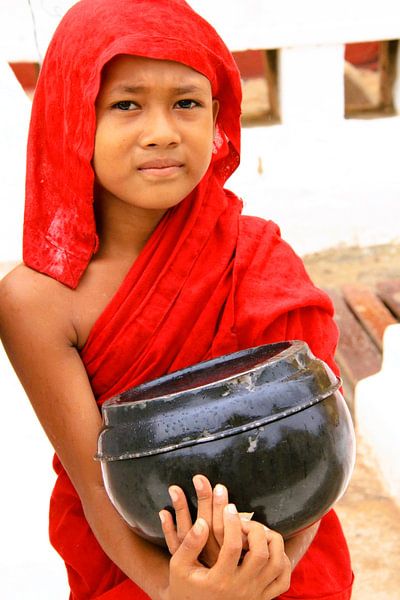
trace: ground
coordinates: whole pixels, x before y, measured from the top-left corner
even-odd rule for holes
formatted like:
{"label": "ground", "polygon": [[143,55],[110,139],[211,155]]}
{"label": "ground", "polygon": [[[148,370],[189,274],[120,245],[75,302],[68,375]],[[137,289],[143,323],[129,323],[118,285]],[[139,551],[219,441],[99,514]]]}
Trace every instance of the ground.
{"label": "ground", "polygon": [[400,508],[387,493],[378,473],[371,451],[362,439],[357,435],[358,450],[356,466],[351,483],[343,499],[337,504],[336,509],[342,524],[349,546],[355,578],[352,600],[400,600],[400,574],[398,566],[398,559],[400,555]]}
{"label": "ground", "polygon": [[348,282],[357,282],[373,286],[377,281],[385,279],[400,279],[400,245],[395,243],[361,248],[357,247],[339,247],[307,255],[303,257],[306,267],[312,279],[321,287],[336,287]]}
{"label": "ground", "polygon": [[[400,508],[387,493],[379,475],[371,450],[358,435],[358,448],[356,468],[347,493],[336,507],[349,544],[355,576],[354,590],[352,600],[400,600],[400,573],[398,567],[398,558],[400,554]],[[400,244],[389,244],[365,248],[353,247],[339,247],[303,257],[308,271],[314,282],[321,287],[334,288],[346,283],[359,282],[373,287],[378,280],[393,279],[400,279]]]}

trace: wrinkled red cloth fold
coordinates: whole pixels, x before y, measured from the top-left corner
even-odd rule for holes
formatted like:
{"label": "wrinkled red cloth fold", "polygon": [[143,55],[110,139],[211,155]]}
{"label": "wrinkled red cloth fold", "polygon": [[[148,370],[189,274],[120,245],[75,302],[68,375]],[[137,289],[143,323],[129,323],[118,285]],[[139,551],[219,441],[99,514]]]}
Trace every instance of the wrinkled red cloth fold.
{"label": "wrinkled red cloth fold", "polygon": [[[98,243],[93,212],[93,171],[91,166],[95,131],[95,103],[104,64],[117,54],[132,54],[181,62],[204,74],[211,82],[212,92],[220,104],[211,164],[202,181],[182,203],[166,213],[118,290],[94,326],[81,354],[98,404],[132,386],[197,362],[255,345],[296,338],[307,341],[314,353],[332,365],[337,338],[330,300],[312,285],[299,259],[281,239],[277,225],[260,219],[241,216],[241,202],[222,185],[239,164],[241,83],[233,57],[213,29],[182,0],[83,0],[72,7],[56,31],[45,58],[34,99],[28,149],[26,204],[24,230],[24,259],[27,265],[75,289]],[[80,500],[56,456],[54,464],[58,476],[50,503],[50,539],[66,563],[71,591],[70,600],[140,600],[148,597],[114,565],[101,549],[84,517]],[[323,520],[315,541],[295,570],[290,590],[282,599],[348,600],[351,593],[352,574],[346,543],[335,513],[331,511]]]}

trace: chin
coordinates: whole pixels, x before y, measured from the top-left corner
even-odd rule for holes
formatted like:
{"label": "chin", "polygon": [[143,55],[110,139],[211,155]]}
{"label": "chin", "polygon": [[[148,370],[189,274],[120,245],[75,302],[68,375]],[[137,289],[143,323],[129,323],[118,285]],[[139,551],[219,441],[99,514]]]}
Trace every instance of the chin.
{"label": "chin", "polygon": [[190,192],[184,196],[174,197],[165,199],[164,197],[162,201],[154,201],[154,199],[150,200],[147,202],[134,203],[136,207],[146,210],[146,209],[151,210],[161,210],[166,211],[180,204],[187,196]]}

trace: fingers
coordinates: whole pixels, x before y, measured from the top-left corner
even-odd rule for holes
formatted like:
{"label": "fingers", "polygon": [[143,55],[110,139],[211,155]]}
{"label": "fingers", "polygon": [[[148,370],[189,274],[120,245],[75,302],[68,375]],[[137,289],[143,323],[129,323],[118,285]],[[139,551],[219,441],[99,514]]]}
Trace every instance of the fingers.
{"label": "fingers", "polygon": [[268,568],[271,580],[273,580],[277,578],[286,564],[286,560],[287,558],[285,552],[284,540],[280,534],[265,527],[265,531],[268,542],[269,558],[268,564]]}
{"label": "fingers", "polygon": [[213,504],[213,494],[211,485],[208,479],[204,476],[198,474],[193,477],[193,483],[196,491],[198,503],[198,510],[197,514],[198,518],[204,518],[207,522],[210,528],[212,526]]}
{"label": "fingers", "polygon": [[162,510],[159,514],[160,519],[163,532],[169,552],[172,556],[179,547],[181,542],[178,537],[175,525],[172,516],[168,510]]}
{"label": "fingers", "polygon": [[[168,489],[176,516],[176,525],[178,537],[181,541],[192,527],[192,519],[190,514],[186,497],[182,489],[179,486],[173,485]],[[193,483],[196,491],[198,502],[198,509],[197,516],[206,520],[210,528],[212,526],[213,500],[213,496],[211,484],[205,476],[198,474],[193,477]]]}
{"label": "fingers", "polygon": [[192,521],[186,497],[183,491],[180,487],[174,485],[169,487],[169,493],[175,513],[176,519],[176,531],[178,540],[182,541],[192,527]]}
{"label": "fingers", "polygon": [[[170,485],[169,492],[173,507],[175,511],[176,523],[176,527],[170,515],[161,511],[160,516],[162,523],[162,527],[168,548],[171,554],[174,554],[182,541],[192,527],[192,521],[187,499],[182,489],[176,485]],[[211,485],[208,479],[203,475],[198,474],[193,477],[193,483],[196,491],[198,507],[197,517],[206,520],[210,533],[207,545],[202,555],[202,559],[206,564],[210,566],[215,563],[219,550],[219,546],[212,533],[213,497],[213,493]]]}
{"label": "fingers", "polygon": [[244,558],[242,565],[244,571],[250,573],[254,576],[260,575],[270,595],[267,597],[274,598],[275,589],[279,590],[279,593],[286,591],[285,586],[290,584],[290,575],[291,573],[290,562],[285,552],[283,537],[278,533],[269,529],[260,523],[254,522],[247,522],[243,526],[247,533],[249,549]]}
{"label": "fingers", "polygon": [[228,492],[225,486],[221,484],[217,484],[214,489],[213,494],[213,503],[212,526],[214,535],[219,545],[221,547],[223,542],[224,536],[224,510],[227,505],[229,501],[228,496]]}
{"label": "fingers", "polygon": [[228,504],[224,509],[223,513],[224,527],[224,537],[223,541],[215,568],[223,572],[232,571],[237,568],[242,552],[242,545],[241,522],[238,512],[234,504]]}
{"label": "fingers", "polygon": [[213,491],[209,480],[203,475],[199,475],[193,476],[193,483],[196,490],[198,505],[198,518],[203,518],[207,521],[210,533],[208,538],[207,543],[201,556],[201,561],[209,567],[214,565],[218,556],[220,547],[214,536],[213,527],[213,520],[214,504]]}
{"label": "fingers", "polygon": [[289,558],[285,554],[282,560],[282,568],[280,573],[277,578],[274,579],[271,584],[266,587],[265,592],[267,598],[276,598],[288,591],[290,587],[291,581],[291,566]]}
{"label": "fingers", "polygon": [[269,530],[269,541],[268,546],[270,555],[267,573],[269,580],[274,583],[288,576],[290,582],[291,568],[291,563],[285,552],[284,540],[280,534]]}
{"label": "fingers", "polygon": [[198,558],[204,547],[208,538],[209,530],[207,522],[203,519],[199,517],[196,521],[182,541],[179,547],[171,559],[171,567],[184,569],[193,566],[199,566]]}
{"label": "fingers", "polygon": [[[207,477],[197,473],[193,478],[193,484],[196,490],[198,507],[197,518],[204,519],[207,523],[209,531],[209,537],[201,558],[204,564],[211,566],[215,564],[224,538],[224,511],[228,503],[228,490],[224,485],[218,484],[213,490]],[[169,491],[176,519],[176,527],[171,515],[166,511],[161,511],[160,516],[164,535],[170,553],[174,555],[181,543],[192,527],[192,522],[187,499],[182,489],[176,485],[171,485]],[[243,548],[243,541],[248,542],[244,536],[240,541]]]}
{"label": "fingers", "polygon": [[242,529],[247,535],[248,551],[243,560],[242,566],[244,570],[248,570],[254,573],[259,572],[265,568],[269,562],[271,555],[269,544],[271,539],[272,532],[263,525],[257,522],[247,522],[242,524]]}

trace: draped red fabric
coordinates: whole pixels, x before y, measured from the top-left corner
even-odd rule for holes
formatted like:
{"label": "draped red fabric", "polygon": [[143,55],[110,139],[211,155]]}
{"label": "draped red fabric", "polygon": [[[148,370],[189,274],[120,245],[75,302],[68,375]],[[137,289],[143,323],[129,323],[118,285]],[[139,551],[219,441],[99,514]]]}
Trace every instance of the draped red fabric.
{"label": "draped red fabric", "polygon": [[[313,286],[306,274],[300,260],[280,237],[277,225],[258,219],[240,216],[240,204],[232,195],[221,192],[208,198],[185,240],[181,240],[180,229],[187,207],[184,202],[160,224],[118,291],[96,323],[81,354],[99,403],[129,387],[196,362],[253,345],[293,338],[306,340],[313,352],[335,367],[332,359],[337,339],[337,332],[331,317],[332,311],[328,298]],[[60,464],[56,460],[56,469],[59,475],[52,497],[50,530],[52,542],[67,563],[74,599],[98,598],[142,598],[142,594],[109,560],[102,552],[84,519],[79,500]],[[347,600],[351,593],[352,575],[347,547],[337,516],[332,510],[324,519],[314,542],[294,572],[290,592],[281,598]],[[153,260],[164,263],[160,271],[150,268]],[[225,209],[219,202],[225,198]]]}
{"label": "draped red fabric", "polygon": [[[29,266],[75,288],[97,245],[93,207],[93,172],[91,166],[95,127],[95,101],[104,64],[117,54],[126,53],[182,62],[207,76],[220,103],[212,163],[203,179],[187,198],[166,213],[110,302],[96,322],[81,353],[98,404],[132,386],[196,362],[255,345],[288,339],[305,339],[315,354],[332,365],[337,339],[330,300],[310,282],[301,261],[280,237],[276,224],[241,215],[242,202],[222,186],[238,164],[240,145],[240,79],[231,55],[213,29],[180,0],[84,0],[73,7],[61,23],[49,47],[34,100],[28,150],[27,191],[24,238],[24,260]],[[85,520],[80,500],[58,459],[54,459],[57,478],[50,504],[50,540],[66,563],[71,591],[70,600],[106,599],[130,600],[147,598],[146,594],[122,573],[103,552]],[[281,599],[347,600],[351,594],[352,575],[346,542],[334,511],[324,517],[315,540],[293,573],[291,589]]]}

